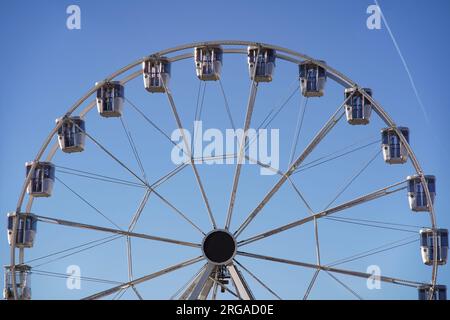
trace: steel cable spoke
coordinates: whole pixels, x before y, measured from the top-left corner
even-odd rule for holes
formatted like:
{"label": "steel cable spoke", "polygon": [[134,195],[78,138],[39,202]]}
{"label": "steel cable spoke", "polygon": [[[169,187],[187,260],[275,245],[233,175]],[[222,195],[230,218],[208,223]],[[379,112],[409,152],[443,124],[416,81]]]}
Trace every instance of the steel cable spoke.
{"label": "steel cable spoke", "polygon": [[378,150],[355,174],[340,190],[337,194],[328,204],[324,209],[325,210],[329,208],[352,184],[369,166],[374,160],[378,158],[378,157],[381,153],[381,150]]}
{"label": "steel cable spoke", "polygon": [[147,183],[148,184],[147,176],[137,148],[132,136],[131,132],[128,128],[123,117],[120,117],[120,121],[122,125],[122,127],[127,137],[128,142],[131,148],[137,163],[140,169],[143,178]]}
{"label": "steel cable spoke", "polygon": [[139,114],[155,129],[174,145],[177,146],[171,139],[169,135],[168,135],[158,126],[148,117],[145,114],[141,109],[137,107],[137,105],[132,102],[127,98],[124,99],[132,106],[132,108]]}
{"label": "steel cable spoke", "polygon": [[[313,168],[318,166],[329,162],[335,160],[353,153],[378,143],[380,143],[379,139],[378,141],[374,141],[362,146],[340,154],[336,156],[326,159],[326,158],[330,156],[324,156],[303,165],[299,166],[299,170],[298,168],[293,174],[294,175]],[[330,155],[335,154],[334,152]],[[327,160],[322,160],[325,159]]]}
{"label": "steel cable spoke", "polygon": [[297,122],[296,127],[294,132],[294,136],[293,143],[291,148],[291,152],[289,158],[288,166],[290,166],[293,160],[295,153],[297,149],[299,139],[302,127],[303,127],[303,123],[306,110],[308,102],[308,98],[304,99],[301,99],[301,102],[305,101],[303,102],[305,103],[301,103],[301,108],[299,108],[299,110]]}
{"label": "steel cable spoke", "polygon": [[91,246],[81,249],[75,251],[67,254],[44,262],[37,265],[33,266],[33,268],[40,267],[44,265],[47,265],[54,262],[59,261],[68,257],[71,257],[75,255],[100,246],[111,242],[118,239],[122,238],[124,236],[113,236],[111,237],[107,237],[110,238],[106,240]]}
{"label": "steel cable spoke", "polygon": [[117,228],[121,230],[122,228],[119,226],[113,221],[108,217],[101,211],[93,205],[87,200],[73,189],[70,187],[59,178],[56,176],[55,175],[55,179],[59,182],[64,186],[77,197],[99,214],[105,219]]}
{"label": "steel cable spoke", "polygon": [[81,248],[92,244],[107,240],[113,238],[117,237],[113,235],[111,235],[103,238],[87,242],[76,246],[48,254],[47,254],[43,256],[31,259],[24,262],[26,264],[30,264],[30,263],[57,255],[64,253]]}
{"label": "steel cable spoke", "polygon": [[70,274],[59,273],[50,271],[35,269],[33,269],[33,274],[37,274],[39,275],[66,279],[69,278],[87,281],[90,282],[95,282],[109,284],[119,284],[122,282],[118,281],[117,281],[102,279],[94,277],[90,277],[74,275]]}
{"label": "steel cable spoke", "polygon": [[378,228],[387,230],[391,230],[405,232],[417,234],[419,233],[416,231],[408,230],[406,229],[389,227],[376,225],[372,224],[364,223],[359,222],[349,221],[345,219],[341,219],[340,217],[326,217],[325,219],[339,222],[344,223],[357,225],[373,227],[374,228]]}
{"label": "steel cable spoke", "polygon": [[169,298],[169,300],[173,300],[184,290],[189,286],[200,273],[204,270],[205,266],[202,266],[202,268],[198,270],[196,274],[192,277],[179,289]]}
{"label": "steel cable spoke", "polygon": [[240,263],[235,259],[234,258],[234,262],[237,264],[244,270],[255,280],[268,291],[279,300],[282,300],[282,298],[274,291],[261,280],[252,272]]}
{"label": "steel cable spoke", "polygon": [[359,300],[363,300],[363,298],[357,293],[347,285],[343,282],[340,280],[330,272],[328,271],[325,272],[328,274],[328,275],[342,286]]}
{"label": "steel cable spoke", "polygon": [[[58,165],[55,165],[56,168],[58,172],[61,172],[69,174],[75,175],[79,174],[84,177],[88,177],[92,179],[96,179],[103,180],[108,182],[117,183],[121,183],[133,185],[141,187],[147,187],[143,184],[137,183],[132,181],[116,178],[104,175],[94,173],[82,170],[66,167]],[[63,169],[64,170],[60,170],[59,168]],[[74,171],[72,172],[69,171]]]}
{"label": "steel cable spoke", "polygon": [[[332,267],[350,262],[380,253],[386,252],[394,249],[414,243],[418,242],[417,235],[413,236],[410,236],[378,247],[350,256],[346,258],[342,259],[326,264],[328,266]],[[415,238],[413,241],[409,239]]]}
{"label": "steel cable spoke", "polygon": [[220,78],[219,77],[218,83],[219,81],[219,86],[221,90],[222,95],[224,99],[224,104],[226,109],[227,115],[229,119],[231,125],[234,130],[236,130],[236,128],[232,115],[228,100],[224,89],[223,84]]}

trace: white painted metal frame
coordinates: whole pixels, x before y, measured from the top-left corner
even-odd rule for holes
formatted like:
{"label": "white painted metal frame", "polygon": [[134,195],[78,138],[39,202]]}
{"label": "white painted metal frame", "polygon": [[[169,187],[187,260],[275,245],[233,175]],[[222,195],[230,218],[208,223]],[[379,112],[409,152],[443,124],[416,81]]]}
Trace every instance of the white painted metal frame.
{"label": "white painted metal frame", "polygon": [[[142,74],[142,70],[133,71],[146,59],[153,56],[167,56],[173,54],[180,53],[169,58],[171,62],[192,58],[193,52],[182,52],[200,46],[220,46],[225,47],[222,52],[232,54],[247,54],[247,46],[255,46],[268,48],[276,50],[278,59],[298,64],[306,60],[311,61],[325,69],[328,77],[344,87],[359,87],[356,83],[335,69],[319,60],[314,59],[304,54],[285,48],[269,44],[244,41],[227,40],[192,43],[175,47],[152,54],[136,61],[118,70],[99,82],[69,108],[64,116],[70,116],[82,106],[106,82],[119,79],[122,75],[121,83],[125,84]],[[291,181],[290,176],[343,116],[343,109],[341,105],[298,158],[285,173],[280,173],[281,177],[278,182],[235,232],[236,238],[248,226],[265,205],[287,180]],[[354,206],[404,189],[403,181],[369,194],[286,225],[238,242],[239,247],[303,224],[326,216]],[[62,225],[118,234],[128,237],[135,237],[193,247],[200,247],[201,245],[177,240],[136,233],[132,232],[150,192],[154,194],[154,189],[134,173],[130,171],[136,177],[147,187],[146,193],[140,206],[134,216],[127,231],[100,227],[64,220],[38,216],[38,220]],[[428,186],[425,180],[424,172],[411,147],[399,130],[395,122],[375,100],[363,91],[360,92],[372,103],[373,110],[387,125],[395,130],[405,146],[415,170],[420,177],[428,202],[431,227],[434,231],[437,227],[436,217]],[[173,271],[203,260],[203,256],[192,259],[143,277],[133,280],[131,261],[131,246],[128,246],[129,264],[129,282],[88,297],[90,299],[102,298],[116,292]],[[188,293],[190,298],[204,297],[208,295],[212,285],[223,286],[210,276],[215,268],[207,263],[206,267],[194,281]],[[238,255],[259,259],[283,263],[332,272],[367,278],[368,274],[323,266],[319,263],[315,265],[238,251]],[[44,159],[50,162],[58,149],[57,141],[50,147],[51,140],[56,136],[61,122],[52,129],[34,158],[35,162]],[[252,293],[236,264],[232,263],[227,267],[238,292],[239,297],[245,299],[253,299]],[[18,225],[16,219],[13,224],[13,241],[10,252],[10,262],[13,272],[16,265],[24,263],[24,248],[16,248],[15,243]],[[233,206],[241,167],[238,164],[225,227],[230,227]],[[26,196],[26,187],[30,181],[32,172],[35,168],[34,164],[25,180],[17,202],[16,212],[21,212]],[[215,229],[216,224],[207,198],[193,161],[191,161],[212,224]],[[245,127],[249,127],[256,93],[253,81],[249,98]],[[434,263],[432,267],[431,285],[433,290],[436,284],[438,268],[437,262],[436,237],[435,233],[434,250]],[[422,283],[386,277],[380,277],[381,281],[418,287]],[[166,90],[167,95],[178,125],[182,128],[171,93]],[[95,100],[90,102],[79,112],[80,116],[85,116],[95,105]],[[31,213],[33,197],[29,196],[26,203],[25,213]],[[12,276],[14,297],[18,298],[15,280]],[[19,250],[19,259],[16,261],[16,250]]]}

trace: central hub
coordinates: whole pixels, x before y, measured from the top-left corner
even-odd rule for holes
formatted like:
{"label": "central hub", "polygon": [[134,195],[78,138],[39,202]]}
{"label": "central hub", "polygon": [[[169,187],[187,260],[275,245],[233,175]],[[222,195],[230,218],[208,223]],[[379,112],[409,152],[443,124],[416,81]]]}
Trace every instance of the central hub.
{"label": "central hub", "polygon": [[210,263],[217,265],[229,264],[234,257],[236,253],[237,248],[236,241],[232,234],[226,230],[220,230],[216,229],[208,233],[205,237],[203,241],[202,246],[203,253]]}

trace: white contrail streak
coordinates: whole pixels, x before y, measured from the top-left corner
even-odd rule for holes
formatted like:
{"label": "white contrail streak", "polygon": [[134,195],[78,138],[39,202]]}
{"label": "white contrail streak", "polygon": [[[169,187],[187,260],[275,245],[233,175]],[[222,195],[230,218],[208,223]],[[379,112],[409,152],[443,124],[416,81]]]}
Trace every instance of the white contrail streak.
{"label": "white contrail streak", "polygon": [[376,5],[378,6],[382,19],[386,27],[395,47],[400,58],[407,74],[413,90],[420,107],[427,123],[429,124],[429,118],[425,107],[419,94],[418,90],[416,86],[409,68],[404,57],[396,40],[382,11],[380,6],[377,0],[374,0]]}

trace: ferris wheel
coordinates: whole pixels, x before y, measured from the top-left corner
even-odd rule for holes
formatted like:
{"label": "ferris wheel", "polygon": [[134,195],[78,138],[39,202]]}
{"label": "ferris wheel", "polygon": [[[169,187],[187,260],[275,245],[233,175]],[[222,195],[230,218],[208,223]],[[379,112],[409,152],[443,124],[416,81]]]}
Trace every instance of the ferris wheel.
{"label": "ferris wheel", "polygon": [[[446,286],[437,284],[438,267],[447,263],[448,230],[438,228],[434,207],[436,191],[436,177],[425,174],[411,147],[409,128],[398,126],[375,99],[371,89],[362,87],[323,61],[292,50],[269,44],[244,41],[211,41],[183,45],[153,53],[122,68],[96,84],[59,118],[32,161],[26,163],[26,177],[15,211],[8,214],[8,238],[10,246],[10,265],[5,267],[4,299],[31,299],[31,274],[59,276],[32,266],[31,262],[116,240],[125,240],[125,251],[112,257],[117,261],[119,255],[126,261],[127,281],[102,282],[109,287],[91,293],[86,299],[116,298],[129,289],[139,299],[147,298],[138,287],[161,277],[195,267],[188,280],[177,280],[181,288],[171,297],[179,299],[220,299],[222,293],[243,300],[258,298],[252,285],[257,284],[275,298],[283,298],[283,292],[275,292],[269,283],[258,276],[240,260],[244,259],[310,270],[314,277],[304,280],[307,289],[304,298],[308,297],[320,272],[328,274],[358,298],[362,298],[335,276],[344,276],[362,281],[369,279],[416,290],[420,299],[446,299]],[[251,127],[259,88],[270,89],[271,82],[280,75],[274,72],[279,61],[296,73],[294,91],[305,101],[300,110],[289,164],[284,171],[250,157],[249,151],[254,141],[244,136],[233,154],[216,154],[208,160],[230,158],[236,160],[228,178],[231,188],[227,194],[213,190],[200,167],[206,157],[196,158],[185,129],[188,125],[181,116],[189,111],[180,108],[172,89],[176,74],[178,64],[190,60],[195,62],[188,65],[199,80],[195,117],[199,121],[206,84],[217,85],[224,99],[226,113],[218,116],[222,122],[229,121],[233,129],[237,119],[244,119],[242,129],[245,135]],[[420,242],[418,260],[408,262],[429,265],[428,281],[404,278],[387,274],[375,275],[366,271],[339,267],[335,264],[323,262],[318,223],[322,220],[381,226],[384,222],[338,217],[339,213],[378,201],[403,192],[405,205],[413,212],[428,216],[428,225],[414,232],[413,239]],[[335,201],[363,170],[358,172],[324,210],[313,210],[303,191],[302,180],[295,179],[301,171],[351,153],[348,147],[339,154],[335,152],[310,162],[305,162],[311,153],[320,146],[338,124],[344,122],[348,130],[374,125],[374,115],[384,124],[376,143],[378,150],[376,159],[383,159],[383,165],[394,169],[411,165],[410,174],[401,180],[373,190],[336,205]],[[139,95],[144,93],[151,99],[161,99],[153,104],[169,112],[173,127],[182,133],[181,142],[188,160],[163,174],[163,169],[154,170],[160,177],[151,181],[132,132],[137,128],[126,125],[125,116],[132,111],[166,144],[174,146],[169,133],[160,126],[161,119],[151,118],[145,109],[132,102],[129,91]],[[64,174],[137,188],[145,194],[137,203],[137,210],[121,217],[128,219],[128,227],[121,226],[91,203],[83,194],[62,180]],[[265,254],[261,245],[258,253],[245,250],[251,245],[306,225],[312,225],[315,261],[307,262]],[[337,109],[328,117],[322,113],[323,124],[301,152],[295,152],[307,102],[323,99],[328,80],[334,81],[344,100],[337,102]],[[196,252],[192,257],[135,277],[136,253],[132,249],[132,240],[146,241],[148,251],[155,244],[171,246]],[[194,242],[137,230],[150,197],[173,214],[170,219],[177,220],[196,234]],[[52,189],[63,186],[113,226],[108,227],[73,216],[68,218],[35,210],[36,203],[60,196]],[[222,82],[226,69],[223,65],[227,58],[236,57],[238,66],[246,68],[241,55],[246,57],[250,88],[246,106],[232,111]],[[249,229],[262,215],[283,216],[283,210],[268,206],[286,185],[290,187],[293,195],[306,209],[306,216],[275,226],[262,226],[263,230],[249,235]],[[245,161],[272,172],[275,179],[260,199],[250,205],[252,209],[237,219],[236,209],[238,201],[266,185],[255,178],[250,187],[241,185]],[[68,230],[81,230],[109,236],[54,253],[53,245],[59,240],[46,238],[43,244],[36,235],[38,225],[53,225],[59,238]],[[112,142],[114,148],[130,150],[138,169],[133,168],[101,139],[94,135],[91,124],[96,116],[95,123],[109,123],[116,118],[124,130],[128,146]],[[178,174],[191,170],[194,183],[182,187],[199,195],[200,205],[182,209],[159,190]],[[86,151],[94,147],[115,164],[114,170],[122,170],[130,179],[115,178],[113,171],[100,174],[59,164],[55,159],[60,153],[67,162],[74,158],[88,165],[96,161],[95,155],[81,161]],[[285,100],[279,107],[270,110],[260,127],[268,128],[286,104]],[[166,162],[167,156],[149,139],[149,147],[154,157]],[[145,87],[139,92],[124,89],[141,77]],[[126,193],[104,194],[97,188],[96,197],[126,198]],[[42,257],[27,259],[28,253],[38,248]],[[152,260],[161,260],[170,251],[159,250]],[[160,226],[161,233],[170,235],[171,225]],[[220,199],[226,203],[225,210],[217,210]],[[177,191],[182,201],[190,201],[181,192]],[[110,132],[105,137],[115,138],[116,132]],[[217,166],[208,166],[213,176]],[[272,275],[274,281],[281,275]],[[92,278],[80,277],[88,282]],[[144,249],[139,254],[148,255]],[[202,218],[202,224],[195,222]]]}

